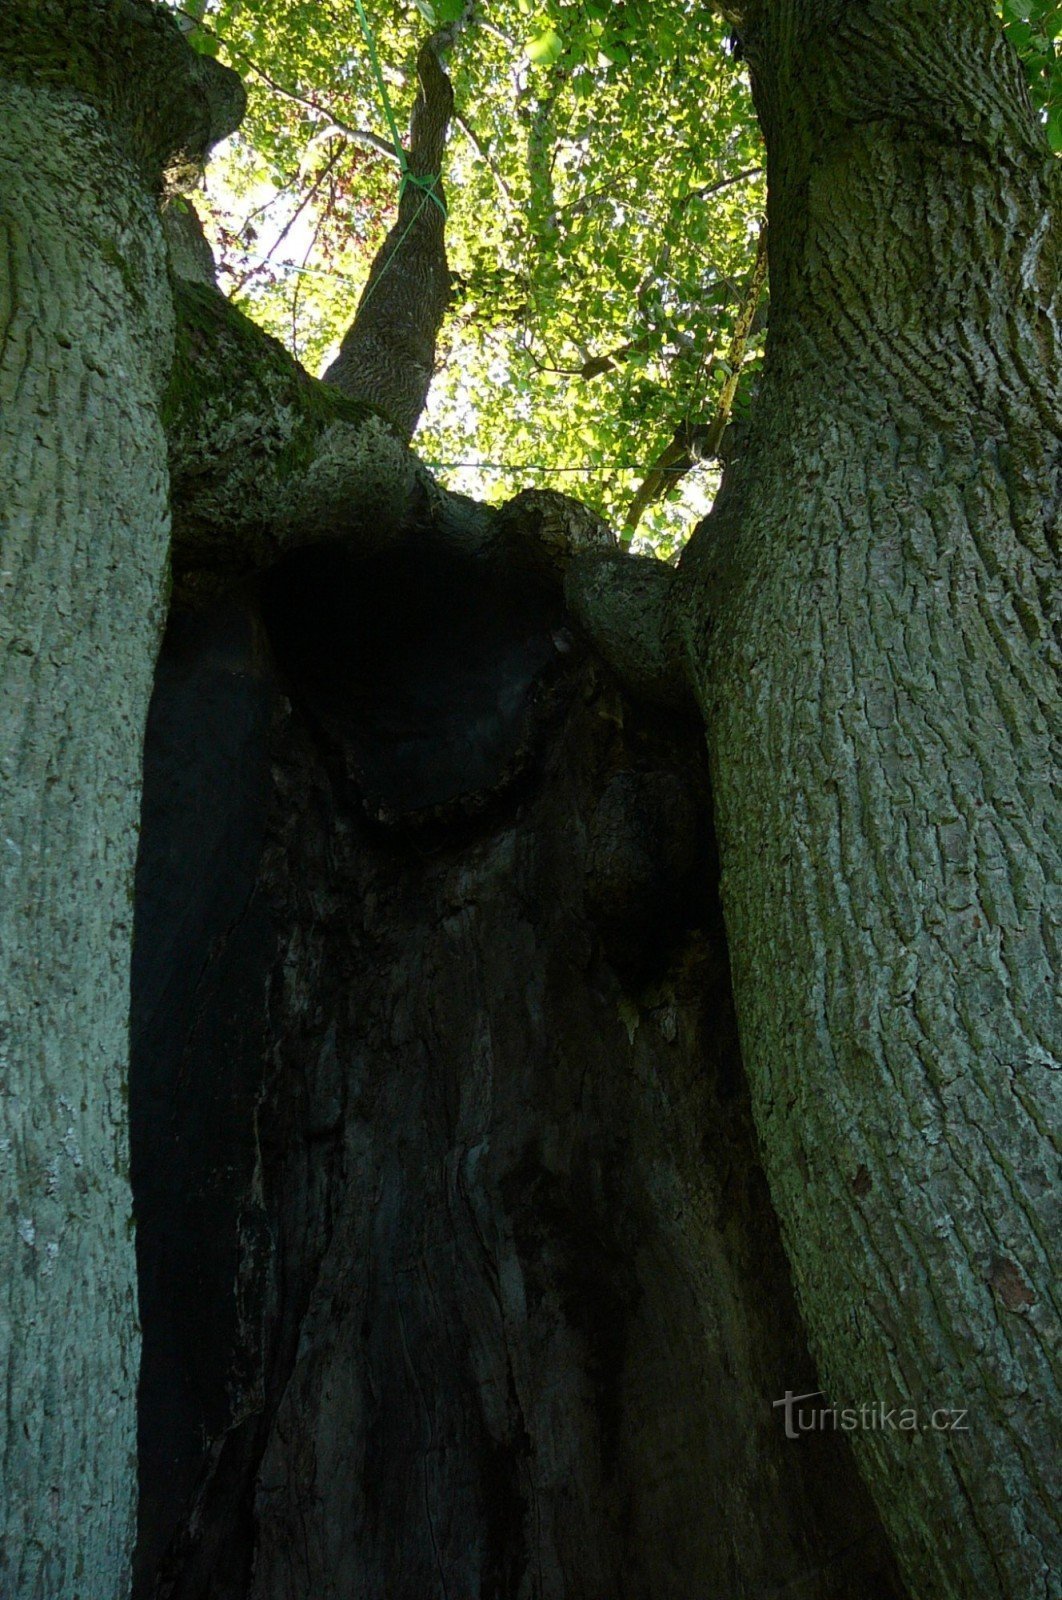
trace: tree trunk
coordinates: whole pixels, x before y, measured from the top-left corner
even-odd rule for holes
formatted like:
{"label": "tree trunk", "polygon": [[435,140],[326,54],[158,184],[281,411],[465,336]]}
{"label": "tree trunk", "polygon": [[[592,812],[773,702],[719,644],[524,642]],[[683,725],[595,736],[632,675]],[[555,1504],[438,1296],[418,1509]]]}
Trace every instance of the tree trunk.
{"label": "tree trunk", "polygon": [[[262,411],[236,401],[259,500],[217,516],[234,451],[187,392],[166,397],[188,495],[186,589],[202,609],[174,620],[152,713],[137,920],[133,1121],[142,1305],[140,1593],[186,1597],[446,1596],[896,1595],[896,1582],[837,1432],[786,1441],[774,1400],[826,1383],[831,1401],[964,1411],[965,1431],[860,1431],[858,1456],[919,1596],[1049,1597],[1059,1562],[1049,1246],[1055,1236],[1050,902],[1051,556],[1062,476],[1058,428],[1058,182],[985,2],[752,0],[737,7],[771,155],[772,299],[769,364],[752,439],[676,579],[569,547],[533,557],[507,519],[438,496],[379,423],[299,377],[274,349]],[[11,1186],[2,1318],[3,1590],[22,1600],[122,1595],[128,1566],[134,1328],[123,1160],[129,901],[142,723],[161,608],[168,510],[159,405],[173,337],[154,190],[171,151],[190,161],[233,118],[234,94],[143,0],[18,0],[0,38],[2,473],[5,601],[3,1166]],[[758,1134],[821,1376],[811,1376],[750,1134],[702,831],[708,793],[673,681],[678,619],[708,727],[738,1010]],[[555,574],[567,563],[573,606],[613,667],[668,711],[639,712],[569,633]],[[304,551],[242,590],[234,576],[332,525],[372,560]],[[194,391],[208,334],[197,326],[179,374]]]}
{"label": "tree trunk", "polygon": [[787,1442],[774,1401],[789,1383],[814,1387],[749,1129],[703,819],[708,809],[696,722],[637,710],[573,643],[556,593],[513,571],[430,552],[419,543],[360,565],[340,553],[301,552],[254,594],[174,619],[149,724],[138,897],[132,1116],[144,1325],[140,1595],[241,1600],[624,1597],[793,1594],[866,1600],[900,1594],[841,1436]]}
{"label": "tree trunk", "polygon": [[[80,1548],[91,1591],[120,1593],[127,1567],[133,1506],[134,1396],[138,1353],[125,1097],[132,872],[139,801],[140,744],[162,611],[167,531],[163,436],[154,409],[170,325],[163,255],[149,197],[120,170],[92,118],[49,93],[7,85],[2,102],[4,153],[3,257],[9,268],[3,374],[3,481],[15,491],[4,508],[5,617],[4,726],[4,1161],[18,1204],[6,1213],[4,1337],[9,1402],[3,1420],[4,1592],[27,1596],[68,1593],[75,1576],[67,1561]],[[117,260],[106,260],[106,240],[139,237],[145,317],[136,316]],[[40,451],[55,462],[47,484],[28,469]]]}
{"label": "tree trunk", "polygon": [[[5,1183],[0,1365],[6,1401],[0,1414],[0,1591],[15,1599],[121,1595],[128,1585],[135,1496],[135,1388],[139,1348],[127,1148],[126,1083],[133,875],[143,731],[163,615],[168,526],[165,442],[157,411],[172,339],[172,313],[153,184],[172,151],[196,147],[195,126],[212,122],[204,85],[219,69],[197,63],[169,23],[160,26],[134,5],[82,8],[87,45],[72,51],[70,9],[46,4],[5,18],[0,64],[0,452],[3,613],[0,977],[0,1166]],[[156,120],[142,128],[137,95],[156,96]]]}
{"label": "tree trunk", "polygon": [[1057,521],[1060,493],[1058,166],[1048,156],[988,4],[812,5],[780,0],[744,8],[743,34],[769,150],[772,280],[768,367],[753,438],[680,572],[686,629],[709,733],[737,1010],[764,1160],[824,1387],[838,1407],[869,1403],[964,1410],[965,1431],[859,1431],[855,1449],[917,1596],[1029,1598],[1059,1593],[1058,1319],[1049,1253],[1058,1238],[1058,1016],[1051,975],[1058,956],[1057,717]]}

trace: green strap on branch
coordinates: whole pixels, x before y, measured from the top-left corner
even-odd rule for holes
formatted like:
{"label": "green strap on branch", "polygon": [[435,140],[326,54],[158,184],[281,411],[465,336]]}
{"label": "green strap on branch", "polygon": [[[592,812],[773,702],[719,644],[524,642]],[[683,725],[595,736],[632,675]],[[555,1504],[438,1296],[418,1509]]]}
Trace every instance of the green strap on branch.
{"label": "green strap on branch", "polygon": [[435,186],[440,182],[440,174],[419,176],[410,172],[376,49],[375,40],[362,1],[355,0],[355,5],[362,31],[367,47],[373,72],[384,110],[401,174],[399,201],[407,185],[423,189],[426,198],[430,197],[438,207],[444,219],[448,216],[445,203]]}

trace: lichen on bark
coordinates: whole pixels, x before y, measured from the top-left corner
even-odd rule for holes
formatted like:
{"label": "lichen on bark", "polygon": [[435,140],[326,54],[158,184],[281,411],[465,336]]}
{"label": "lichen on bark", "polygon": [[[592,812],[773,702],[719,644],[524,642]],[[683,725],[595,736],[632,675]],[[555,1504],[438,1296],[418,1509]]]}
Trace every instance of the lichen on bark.
{"label": "lichen on bark", "polygon": [[344,539],[368,554],[392,540],[408,516],[418,469],[395,429],[369,405],[311,379],[287,352],[209,285],[174,279],[177,331],[175,359],[161,410],[167,433],[174,508],[174,563],[177,574],[192,568],[230,577],[264,567],[286,549],[318,538]]}

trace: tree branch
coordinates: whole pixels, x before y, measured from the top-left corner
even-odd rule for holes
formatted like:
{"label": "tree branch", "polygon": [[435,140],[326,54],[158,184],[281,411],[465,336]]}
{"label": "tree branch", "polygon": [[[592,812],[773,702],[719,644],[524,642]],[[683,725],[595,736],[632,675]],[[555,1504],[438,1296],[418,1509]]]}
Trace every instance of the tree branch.
{"label": "tree branch", "polygon": [[760,165],[725,178],[698,189],[690,190],[680,202],[680,209],[684,209],[692,200],[705,200],[730,187],[762,175],[764,170]]}
{"label": "tree branch", "polygon": [[511,212],[513,207],[512,194],[498,166],[470,124],[459,114],[455,113],[454,120],[480,158],[490,171],[506,205],[507,210]]}
{"label": "tree branch", "polygon": [[434,368],[437,337],[449,300],[449,276],[445,244],[445,206],[441,170],[454,102],[449,78],[441,63],[435,41],[442,38],[445,45],[453,29],[424,43],[417,61],[419,88],[411,119],[408,170],[413,180],[403,183],[397,217],[374,261],[353,322],[323,380],[351,397],[366,400],[394,422],[407,439],[412,436],[426,401]]}
{"label": "tree branch", "polygon": [[338,154],[334,152],[327,161],[325,166],[305,192],[295,209],[273,241],[265,257],[254,264],[236,278],[232,292],[233,296],[237,295],[251,280],[268,268],[276,253],[308,206],[316,196],[322,185],[331,174],[337,162]]}
{"label": "tree branch", "polygon": [[178,9],[176,14],[188,33],[202,32],[220,44],[277,95],[303,106],[328,119],[328,126],[314,134],[311,144],[333,133],[373,149],[393,160],[399,157],[392,142],[369,130],[355,127],[337,116],[331,108],[321,105],[313,99],[278,82],[250,56],[202,20],[202,16],[196,13],[201,9],[198,4],[195,9]]}
{"label": "tree branch", "polygon": [[625,518],[622,540],[624,547],[630,544],[642,515],[654,501],[661,498],[685,476],[695,463],[695,458],[688,447],[686,430],[680,429],[658,455],[632,498]]}
{"label": "tree branch", "polygon": [[406,521],[419,470],[397,431],[366,402],[353,400],[309,377],[284,347],[263,332],[211,286],[178,279],[173,282],[178,332],[174,364],[162,411],[169,449],[175,575],[214,573],[225,580],[270,565],[283,550],[322,538],[341,538],[368,553],[393,541]]}
{"label": "tree branch", "polygon": [[399,153],[391,141],[367,129],[355,128],[340,121],[332,119],[314,134],[308,143],[307,150],[325,139],[332,137],[340,137],[376,151],[392,161],[398,161]]}

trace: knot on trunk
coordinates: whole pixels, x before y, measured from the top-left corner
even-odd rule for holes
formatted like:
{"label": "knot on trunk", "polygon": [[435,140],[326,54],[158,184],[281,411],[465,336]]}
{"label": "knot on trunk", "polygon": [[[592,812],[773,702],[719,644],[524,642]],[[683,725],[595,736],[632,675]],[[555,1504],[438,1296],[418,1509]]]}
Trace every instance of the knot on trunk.
{"label": "knot on trunk", "polygon": [[606,552],[616,550],[615,538],[607,523],[589,507],[554,490],[528,489],[522,491],[500,508],[495,527],[495,550],[506,563],[543,576],[562,576],[575,556],[585,552]]}

